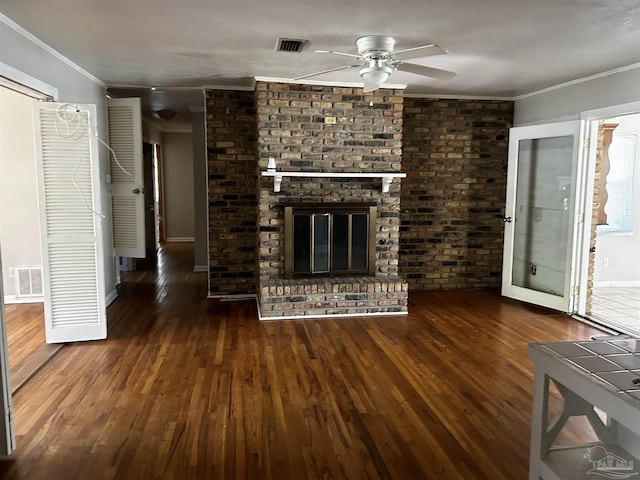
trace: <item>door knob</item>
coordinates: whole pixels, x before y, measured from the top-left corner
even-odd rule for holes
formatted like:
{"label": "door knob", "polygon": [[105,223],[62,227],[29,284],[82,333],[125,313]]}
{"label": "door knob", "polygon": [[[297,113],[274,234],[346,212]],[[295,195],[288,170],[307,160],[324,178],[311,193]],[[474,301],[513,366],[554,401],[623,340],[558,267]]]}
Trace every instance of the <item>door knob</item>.
{"label": "door knob", "polygon": [[508,216],[503,218],[503,222],[508,223],[512,223],[512,217]]}

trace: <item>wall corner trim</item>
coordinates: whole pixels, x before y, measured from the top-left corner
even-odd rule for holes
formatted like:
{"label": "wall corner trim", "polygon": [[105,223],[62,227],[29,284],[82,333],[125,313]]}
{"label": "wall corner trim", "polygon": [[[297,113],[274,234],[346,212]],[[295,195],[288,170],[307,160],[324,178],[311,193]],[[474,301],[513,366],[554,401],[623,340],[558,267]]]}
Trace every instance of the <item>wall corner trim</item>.
{"label": "wall corner trim", "polygon": [[110,305],[115,301],[118,296],[117,290],[113,288],[113,290],[105,295],[105,306],[109,306]]}

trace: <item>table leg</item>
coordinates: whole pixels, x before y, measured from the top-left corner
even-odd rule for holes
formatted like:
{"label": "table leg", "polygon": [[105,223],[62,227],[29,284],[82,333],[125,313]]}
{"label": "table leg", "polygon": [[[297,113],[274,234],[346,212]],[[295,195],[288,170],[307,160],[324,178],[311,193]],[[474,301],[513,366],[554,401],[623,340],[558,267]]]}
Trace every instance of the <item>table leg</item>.
{"label": "table leg", "polygon": [[548,397],[549,387],[549,377],[536,366],[534,377],[533,399],[531,423],[530,457],[529,470],[529,480],[539,480],[540,470],[540,461],[546,453],[543,450],[543,444],[546,433],[547,427]]}

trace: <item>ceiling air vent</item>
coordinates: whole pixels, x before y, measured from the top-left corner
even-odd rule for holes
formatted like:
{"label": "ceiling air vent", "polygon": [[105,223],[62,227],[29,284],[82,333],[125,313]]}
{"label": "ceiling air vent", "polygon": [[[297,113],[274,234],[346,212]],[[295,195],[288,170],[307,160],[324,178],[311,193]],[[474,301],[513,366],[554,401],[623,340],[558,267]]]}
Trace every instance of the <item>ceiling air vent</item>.
{"label": "ceiling air vent", "polygon": [[300,52],[306,42],[306,40],[299,39],[279,38],[276,45],[276,51],[283,52]]}

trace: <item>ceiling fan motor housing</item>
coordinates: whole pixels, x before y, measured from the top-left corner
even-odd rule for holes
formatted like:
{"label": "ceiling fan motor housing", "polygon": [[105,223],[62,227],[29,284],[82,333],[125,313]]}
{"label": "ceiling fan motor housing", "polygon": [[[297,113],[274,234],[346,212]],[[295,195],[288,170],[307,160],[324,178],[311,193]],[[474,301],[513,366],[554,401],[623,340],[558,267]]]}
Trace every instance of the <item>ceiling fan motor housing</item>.
{"label": "ceiling fan motor housing", "polygon": [[393,51],[395,43],[395,38],[388,36],[369,35],[361,37],[356,40],[359,55],[360,55],[366,59],[388,57]]}

